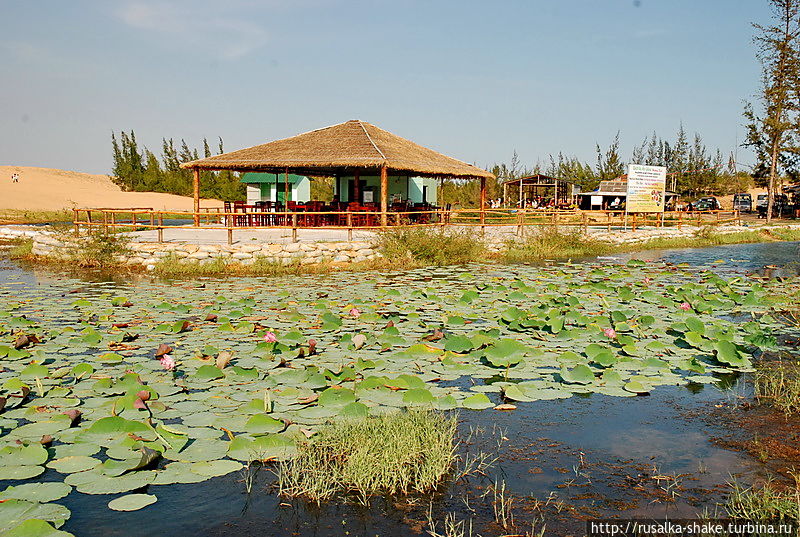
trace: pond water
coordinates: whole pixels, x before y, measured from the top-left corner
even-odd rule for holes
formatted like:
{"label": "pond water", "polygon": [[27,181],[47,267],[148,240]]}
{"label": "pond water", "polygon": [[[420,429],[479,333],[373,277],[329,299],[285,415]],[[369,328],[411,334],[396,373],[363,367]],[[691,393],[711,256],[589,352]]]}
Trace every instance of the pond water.
{"label": "pond water", "polygon": [[[437,492],[404,499],[376,498],[368,508],[346,500],[318,506],[277,496],[272,466],[258,472],[250,494],[246,494],[242,470],[200,481],[147,486],[137,491],[157,495],[157,502],[135,512],[110,511],[108,502],[124,494],[82,493],[74,489],[55,502],[72,512],[61,529],[80,536],[175,535],[426,535],[428,517],[439,522],[452,512],[482,535],[521,533],[546,525],[548,535],[581,532],[587,518],[606,516],[691,517],[722,502],[729,481],[753,482],[766,477],[766,467],[748,455],[723,448],[714,440],[736,425],[710,417],[712,409],[733,408],[751,396],[749,358],[735,350],[728,362],[710,360],[725,354],[711,339],[728,338],[742,350],[751,336],[787,332],[773,317],[763,317],[745,333],[720,319],[734,310],[755,318],[799,284],[793,278],[779,282],[748,278],[751,273],[787,278],[796,274],[799,243],[773,243],[628,254],[573,265],[448,267],[391,274],[344,274],[286,279],[205,279],[200,282],[157,281],[145,276],[77,278],[0,260],[0,309],[16,320],[5,325],[39,332],[45,353],[2,358],[1,381],[20,378],[39,393],[28,363],[43,358],[49,379],[59,367],[87,362],[116,379],[133,369],[162,395],[161,422],[180,429],[181,419],[193,443],[213,450],[223,440],[222,423],[244,438],[258,438],[238,416],[241,406],[264,394],[264,387],[277,394],[272,414],[312,428],[354,406],[285,403],[278,395],[290,391],[295,398],[338,382],[371,410],[410,405],[409,399],[391,397],[418,389],[439,408],[457,407],[459,454],[468,460],[482,453],[496,459],[485,472],[458,479],[453,477]],[[44,381],[48,396],[37,402],[58,407],[56,399],[79,397],[86,421],[78,430],[52,426],[55,444],[82,445],[87,426],[110,414],[110,401],[126,393],[80,379]],[[205,344],[232,350],[237,371],[198,380],[201,368],[215,363],[195,357]],[[16,407],[0,415],[0,448],[26,436],[13,432],[43,419]],[[298,368],[324,364],[325,378],[269,384],[269,378],[282,370],[272,356],[289,358]],[[357,384],[371,375],[391,376],[402,370],[421,379],[392,392],[359,391]],[[171,380],[152,357],[158,343],[172,344],[180,372],[173,382],[188,388],[189,396],[168,390]],[[0,489],[21,483],[65,481],[65,474],[49,468],[33,480],[0,480]],[[158,467],[225,459],[224,451],[217,457],[166,455]],[[139,419],[130,401],[117,400],[113,411],[128,420]],[[506,529],[497,520],[498,488],[510,505]],[[224,400],[211,403],[216,422],[192,406],[198,401],[209,404],[199,393]],[[139,448],[128,438],[99,441],[107,450]],[[614,355],[603,371],[591,346],[608,346]],[[706,335],[684,349],[693,321],[702,321]],[[321,350],[318,356],[295,356],[313,336]],[[77,477],[90,471],[71,473],[66,482],[78,490],[88,482]],[[584,382],[576,377],[586,361],[597,378]],[[265,329],[276,333],[283,348],[262,341]],[[368,334],[362,349],[350,343],[356,333]],[[516,411],[493,410],[502,401],[515,403]],[[185,318],[193,324],[187,332],[174,326]],[[441,326],[445,339],[425,338]],[[208,312],[221,317],[211,325],[203,320]],[[621,373],[620,381],[604,374],[609,368]],[[262,370],[260,380],[254,381],[248,372]],[[121,329],[109,329],[112,322],[129,324]],[[610,343],[604,330],[617,329]],[[33,326],[18,320],[22,311]],[[95,457],[125,459],[113,453]],[[349,366],[357,381],[346,378]],[[543,302],[532,314],[527,308]]]}

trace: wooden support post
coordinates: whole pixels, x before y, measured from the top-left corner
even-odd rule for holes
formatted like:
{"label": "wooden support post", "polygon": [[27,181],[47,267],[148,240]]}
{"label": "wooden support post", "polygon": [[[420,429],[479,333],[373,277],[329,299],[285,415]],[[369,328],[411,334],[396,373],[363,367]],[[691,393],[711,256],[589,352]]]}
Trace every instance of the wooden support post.
{"label": "wooden support post", "polygon": [[633,213],[632,218],[632,231],[636,232],[637,217],[637,213]]}
{"label": "wooden support post", "polygon": [[108,220],[108,216],[107,214],[104,210],[102,214],[103,216],[103,225],[104,231],[107,235],[109,231]]}
{"label": "wooden support post", "polygon": [[678,213],[678,227],[679,231],[682,227],[683,213],[682,211]]}
{"label": "wooden support post", "polygon": [[503,195],[502,206],[505,207],[507,206],[507,184],[505,181],[503,184]]}
{"label": "wooden support post", "polygon": [[362,198],[361,193],[360,174],[360,170],[354,170],[354,184],[353,199],[349,201],[354,201],[360,204]]}
{"label": "wooden support post", "polygon": [[611,214],[610,212],[606,212],[607,218],[607,231],[610,232],[611,230]]}
{"label": "wooden support post", "polygon": [[480,221],[482,228],[482,233],[484,232],[483,227],[485,223],[485,216],[486,194],[486,178],[481,176],[480,181]]}
{"label": "wooden support post", "polygon": [[285,174],[284,195],[284,207],[288,209],[288,204],[290,196],[289,179],[289,173],[288,166],[285,170]]}
{"label": "wooden support post", "polygon": [[297,235],[297,214],[293,212],[292,217],[292,242],[298,242]]}
{"label": "wooden support post", "polygon": [[348,242],[352,242],[353,238],[353,231],[352,224],[353,226],[352,217],[352,213],[348,212],[347,215],[348,238]]}
{"label": "wooden support post", "polygon": [[200,209],[200,173],[199,169],[195,168],[193,170],[193,187],[194,209],[193,221],[195,227],[199,227],[200,223],[200,217],[199,213]]}
{"label": "wooden support post", "polygon": [[520,179],[519,182],[519,189],[518,196],[519,200],[518,207],[523,210],[523,192],[522,179]]}
{"label": "wooden support post", "polygon": [[228,227],[227,230],[227,237],[228,245],[232,245],[233,243],[233,229],[232,227]]}
{"label": "wooden support post", "polygon": [[80,231],[80,225],[79,223],[80,213],[78,209],[73,209],[74,218],[73,216],[73,218],[75,235],[79,235]]}
{"label": "wooden support post", "polygon": [[582,213],[582,225],[584,232],[584,233],[588,233],[588,216],[586,213]]}
{"label": "wooden support post", "polygon": [[158,216],[158,242],[160,243],[164,242],[163,239],[163,213],[159,213]]}
{"label": "wooden support post", "polygon": [[132,220],[132,226],[133,231],[136,231],[137,222],[137,218],[135,210],[131,212]]}
{"label": "wooden support post", "polygon": [[381,168],[380,175],[381,193],[380,191],[381,199],[380,203],[381,211],[381,226],[385,227],[387,224],[388,200],[388,170],[385,164]]}

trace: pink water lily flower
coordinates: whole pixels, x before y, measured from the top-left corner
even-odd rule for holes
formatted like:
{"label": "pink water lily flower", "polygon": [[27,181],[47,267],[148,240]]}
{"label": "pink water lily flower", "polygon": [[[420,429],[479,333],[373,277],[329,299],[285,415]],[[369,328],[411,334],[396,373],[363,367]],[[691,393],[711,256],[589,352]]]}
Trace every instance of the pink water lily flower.
{"label": "pink water lily flower", "polygon": [[361,313],[361,311],[354,307],[349,310],[349,315],[351,315],[353,317],[359,317]]}
{"label": "pink water lily flower", "polygon": [[644,280],[643,279],[645,285],[647,285],[651,283],[652,279],[649,277],[645,277]]}
{"label": "pink water lily flower", "polygon": [[146,410],[147,406],[144,400],[140,398],[136,398],[133,403],[133,407],[138,410]]}
{"label": "pink water lily flower", "polygon": [[170,355],[166,354],[160,358],[160,362],[163,368],[168,371],[173,371],[176,366],[176,362]]}
{"label": "pink water lily flower", "polygon": [[264,341],[269,343],[273,343],[277,342],[277,338],[275,334],[273,332],[269,331],[264,335]]}
{"label": "pink water lily flower", "polygon": [[689,311],[691,308],[690,304],[687,302],[682,302],[680,305],[680,309],[685,311]]}
{"label": "pink water lily flower", "polygon": [[603,331],[604,335],[612,339],[616,338],[617,335],[615,329],[611,328],[605,328]]}

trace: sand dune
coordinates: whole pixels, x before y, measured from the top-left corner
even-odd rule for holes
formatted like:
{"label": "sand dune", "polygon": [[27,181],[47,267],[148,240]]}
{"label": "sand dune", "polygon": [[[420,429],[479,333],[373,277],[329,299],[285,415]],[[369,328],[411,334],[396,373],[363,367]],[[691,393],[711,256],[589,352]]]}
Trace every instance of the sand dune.
{"label": "sand dune", "polygon": [[[99,175],[45,168],[17,166],[0,166],[0,210],[58,210],[62,209],[98,207],[113,208],[152,208],[156,210],[193,210],[193,201],[191,197],[179,196],[170,194],[143,192],[124,192],[106,175]],[[201,200],[201,207],[221,206],[223,202],[216,200]],[[13,173],[19,173],[19,183],[13,183],[11,179]]]}

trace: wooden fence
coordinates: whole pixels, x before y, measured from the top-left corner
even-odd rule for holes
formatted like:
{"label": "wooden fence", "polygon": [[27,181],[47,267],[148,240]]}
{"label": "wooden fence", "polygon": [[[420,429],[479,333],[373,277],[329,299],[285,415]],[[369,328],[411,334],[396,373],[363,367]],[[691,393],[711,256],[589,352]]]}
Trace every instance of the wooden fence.
{"label": "wooden fence", "polygon": [[297,241],[297,232],[301,229],[346,229],[350,241],[354,230],[370,230],[408,226],[420,227],[441,226],[478,226],[484,233],[486,227],[516,227],[516,235],[523,236],[528,226],[577,227],[587,231],[590,227],[610,230],[627,228],[633,230],[647,226],[654,227],[713,226],[741,222],[739,211],[717,211],[646,213],[627,214],[623,211],[598,211],[531,209],[475,209],[439,210],[387,213],[387,226],[380,226],[382,213],[378,211],[308,212],[226,212],[217,208],[202,208],[200,212],[186,211],[158,211],[151,208],[94,208],[90,209],[74,209],[74,226],[77,234],[82,230],[125,231],[156,230],[158,241],[163,242],[165,229],[227,230],[229,245],[233,242],[234,230],[291,229],[293,240]]}

